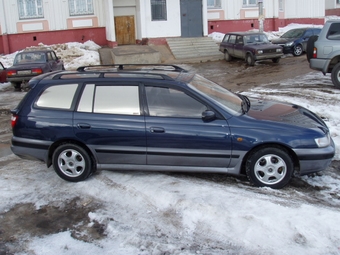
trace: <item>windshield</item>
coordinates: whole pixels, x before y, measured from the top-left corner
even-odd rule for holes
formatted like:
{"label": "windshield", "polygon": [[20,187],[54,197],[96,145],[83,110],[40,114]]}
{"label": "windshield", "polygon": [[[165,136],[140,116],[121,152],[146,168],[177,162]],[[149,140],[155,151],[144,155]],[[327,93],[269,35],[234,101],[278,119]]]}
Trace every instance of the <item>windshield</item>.
{"label": "windshield", "polygon": [[226,109],[229,112],[235,115],[240,115],[243,113],[242,106],[242,99],[238,96],[230,91],[211,81],[201,76],[196,74],[190,82],[189,84],[203,94],[211,98],[216,102],[217,101],[219,105]]}
{"label": "windshield", "polygon": [[247,35],[245,36],[245,40],[246,44],[250,44],[263,43],[268,43],[269,41],[266,35],[264,34],[255,34],[253,35]]}
{"label": "windshield", "polygon": [[290,30],[285,33],[280,37],[282,38],[298,38],[302,36],[305,30],[306,29],[292,29],[294,30]]}

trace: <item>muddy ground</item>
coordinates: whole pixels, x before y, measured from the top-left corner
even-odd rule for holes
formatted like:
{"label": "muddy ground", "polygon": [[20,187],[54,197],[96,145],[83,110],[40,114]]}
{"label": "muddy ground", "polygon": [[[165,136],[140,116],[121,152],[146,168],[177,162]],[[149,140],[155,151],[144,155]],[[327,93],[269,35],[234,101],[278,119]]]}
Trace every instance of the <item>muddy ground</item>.
{"label": "muddy ground", "polygon": [[[88,212],[101,206],[95,203],[88,203],[85,198],[77,197],[65,202],[63,208],[54,206],[52,201],[50,205],[44,206],[37,210],[33,204],[19,204],[13,208],[8,208],[8,212],[0,212],[0,255],[9,254],[14,254],[23,251],[22,239],[18,238],[26,235],[35,236],[42,236],[63,231],[67,229],[71,230],[75,238],[86,241],[103,238],[105,237],[104,226],[93,221],[89,228]],[[253,67],[247,67],[243,61],[235,61],[228,63],[224,61],[209,62],[186,65],[204,76],[235,92],[240,92],[249,90],[255,86],[271,83],[273,86],[280,81],[306,74],[313,71],[309,67],[305,56],[297,57],[288,56],[282,59],[278,65],[269,61],[258,63]],[[4,154],[8,153],[11,135],[10,122],[10,114],[9,109],[2,108],[0,118],[0,150]],[[298,180],[294,180],[291,185],[295,187],[306,191],[310,190],[310,198],[312,203],[318,203],[317,191]],[[229,185],[235,184],[234,177],[224,177],[222,180]],[[200,174],[193,177],[207,179],[214,181],[214,175],[209,176]],[[339,162],[334,161],[330,169],[339,169]],[[2,161],[0,164],[0,169],[11,162]],[[77,233],[83,232],[85,228],[87,232],[87,235],[78,236]],[[13,93],[10,87],[8,90],[0,93]],[[194,174],[184,175],[184,178],[191,178]],[[221,183],[221,178],[217,180]],[[3,105],[7,102],[1,102]],[[11,100],[12,96],[7,99]]]}

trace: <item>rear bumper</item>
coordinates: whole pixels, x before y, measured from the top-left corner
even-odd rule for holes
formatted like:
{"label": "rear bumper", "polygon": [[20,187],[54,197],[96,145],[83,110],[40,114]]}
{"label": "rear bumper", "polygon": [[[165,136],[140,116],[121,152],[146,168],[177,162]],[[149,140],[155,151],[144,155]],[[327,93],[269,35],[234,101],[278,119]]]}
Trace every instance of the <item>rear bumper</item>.
{"label": "rear bumper", "polygon": [[11,77],[7,77],[7,81],[10,82],[23,82],[27,81],[26,82],[33,78],[34,77],[38,75],[32,75],[30,76],[25,76]]}
{"label": "rear bumper", "polygon": [[299,160],[300,166],[300,175],[304,175],[313,173],[325,170],[331,163],[333,158],[335,154],[335,146],[333,141],[332,139],[331,145],[327,147],[323,148],[303,149],[295,149],[294,151],[297,155]]}
{"label": "rear bumper", "polygon": [[47,162],[48,154],[48,150],[52,142],[48,141],[42,141],[33,139],[21,138],[20,138],[13,136],[12,138],[11,149],[14,154],[21,158],[26,159],[33,159],[42,161]]}
{"label": "rear bumper", "polygon": [[324,74],[328,72],[328,67],[330,63],[330,61],[329,59],[325,59],[311,58],[310,61],[310,68],[314,70],[322,71]]}

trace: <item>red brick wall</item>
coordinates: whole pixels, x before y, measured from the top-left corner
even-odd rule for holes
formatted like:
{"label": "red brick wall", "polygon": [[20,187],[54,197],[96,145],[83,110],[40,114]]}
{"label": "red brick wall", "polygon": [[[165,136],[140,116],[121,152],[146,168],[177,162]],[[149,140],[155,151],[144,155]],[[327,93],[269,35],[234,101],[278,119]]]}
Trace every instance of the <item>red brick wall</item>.
{"label": "red brick wall", "polygon": [[[105,28],[88,28],[84,29],[75,29],[56,31],[41,32],[37,32],[14,34],[10,34],[6,36],[0,36],[0,53],[8,54],[25,48],[29,46],[36,46],[40,43],[47,45],[69,42],[80,42],[82,43],[90,40],[94,41],[97,45],[103,46],[108,44],[106,37]],[[6,48],[6,44],[8,45]]]}

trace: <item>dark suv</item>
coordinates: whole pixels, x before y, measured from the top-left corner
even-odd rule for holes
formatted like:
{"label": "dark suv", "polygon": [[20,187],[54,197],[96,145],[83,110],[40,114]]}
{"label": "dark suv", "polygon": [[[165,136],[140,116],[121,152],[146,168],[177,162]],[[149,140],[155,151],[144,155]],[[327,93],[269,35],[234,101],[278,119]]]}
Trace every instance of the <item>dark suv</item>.
{"label": "dark suv", "polygon": [[166,66],[162,65],[148,66],[118,65],[120,66],[104,66],[81,67],[76,71],[60,71],[41,75],[31,79],[29,83],[30,89],[16,109],[12,110],[12,122],[13,134],[11,150],[20,157],[42,160],[49,166],[53,165],[56,172],[61,178],[70,181],[82,181],[98,169],[115,170],[115,169],[161,171],[211,172],[231,174],[244,174],[257,186],[266,186],[274,188],[281,188],[289,182],[294,172],[302,175],[324,170],[330,164],[335,152],[334,145],[327,127],[323,120],[308,110],[297,105],[252,99],[240,94],[235,94],[196,74],[187,71],[177,66]]}
{"label": "dark suv", "polygon": [[12,67],[7,68],[7,81],[11,82],[16,90],[21,90],[22,87],[25,87],[26,83],[33,77],[41,74],[58,70],[65,70],[63,62],[56,54],[52,49],[43,47],[32,47],[24,50],[16,54]]}
{"label": "dark suv", "polygon": [[267,37],[264,33],[254,32],[233,32],[225,34],[220,46],[219,50],[224,53],[225,59],[228,62],[235,58],[244,59],[248,65],[253,66],[256,61],[265,60],[271,60],[275,63],[278,63],[283,55],[281,46],[271,44]]}
{"label": "dark suv", "polygon": [[322,28],[312,28],[306,27],[308,28],[300,28],[292,29],[283,34],[280,38],[270,41],[274,44],[280,45],[283,49],[283,53],[286,54],[292,54],[295,56],[299,56],[303,54],[305,52],[307,52],[307,45],[308,39],[312,36],[318,35],[320,33],[321,29]]}

